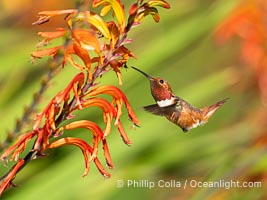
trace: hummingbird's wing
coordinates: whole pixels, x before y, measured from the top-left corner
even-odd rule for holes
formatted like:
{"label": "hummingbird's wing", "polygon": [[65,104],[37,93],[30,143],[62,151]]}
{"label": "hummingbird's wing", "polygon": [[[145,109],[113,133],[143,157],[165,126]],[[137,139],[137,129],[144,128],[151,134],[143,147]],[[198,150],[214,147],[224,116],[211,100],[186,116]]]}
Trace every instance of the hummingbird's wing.
{"label": "hummingbird's wing", "polygon": [[154,105],[150,105],[143,107],[144,110],[153,114],[157,115],[161,115],[161,116],[165,114],[161,111],[164,110],[156,104],[152,104]]}
{"label": "hummingbird's wing", "polygon": [[155,115],[158,115],[167,117],[167,116],[172,114],[174,109],[176,105],[174,105],[166,107],[159,107],[158,104],[153,104],[151,105],[150,105],[143,107],[144,110]]}
{"label": "hummingbird's wing", "polygon": [[156,104],[150,105],[143,107],[145,111],[149,112],[153,114],[166,117],[168,120],[182,128],[184,132],[188,131],[178,123],[181,113],[182,106],[180,103],[176,105],[173,105],[165,107],[160,107]]}

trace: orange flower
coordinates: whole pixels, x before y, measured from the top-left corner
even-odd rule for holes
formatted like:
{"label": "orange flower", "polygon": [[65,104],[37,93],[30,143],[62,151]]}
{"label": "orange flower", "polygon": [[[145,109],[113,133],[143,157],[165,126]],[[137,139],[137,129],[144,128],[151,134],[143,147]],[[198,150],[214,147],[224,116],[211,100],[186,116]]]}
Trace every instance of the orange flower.
{"label": "orange flower", "polygon": [[121,111],[123,101],[125,105],[128,112],[128,115],[131,120],[134,124],[135,125],[139,125],[139,121],[136,116],[128,101],[127,97],[124,94],[120,89],[114,86],[101,86],[99,87],[94,89],[90,91],[87,95],[94,96],[96,96],[100,94],[107,94],[111,95],[114,99],[115,103],[116,101],[117,117],[115,122],[116,126],[118,124],[118,120],[120,117],[122,113],[122,109]]}
{"label": "orange flower", "polygon": [[3,177],[0,179],[1,183],[0,188],[0,195],[2,194],[4,190],[5,190],[11,186],[15,186],[14,185],[12,182],[17,173],[21,168],[24,164],[24,160],[20,159],[15,165],[9,172],[7,176]]}
{"label": "orange flower", "polygon": [[[47,148],[47,149],[52,148],[56,148],[65,145],[74,145],[80,148],[84,156],[85,164],[85,170],[83,176],[85,176],[88,174],[89,170],[89,162],[90,164],[89,155],[93,155],[93,150],[91,146],[86,142],[85,141],[78,138],[69,137],[65,137],[57,140],[51,143]],[[110,175],[105,169],[97,157],[93,157],[95,158],[93,160],[97,168],[101,174],[105,177],[110,177]]]}
{"label": "orange flower", "polygon": [[[93,150],[91,158],[90,157],[89,162],[93,160],[97,157],[98,151],[98,147],[100,142],[104,140],[104,136],[104,134],[99,126],[95,123],[91,121],[85,120],[82,120],[78,121],[72,122],[58,129],[58,132],[62,131],[66,129],[69,130],[79,128],[85,128],[89,130],[93,133]],[[103,143],[103,145],[105,150],[104,153],[108,158],[110,154],[109,155],[108,148],[105,146],[107,145],[105,141]],[[107,162],[108,166],[113,166],[110,159],[107,159]]]}
{"label": "orange flower", "polygon": [[170,6],[166,1],[162,0],[150,0],[145,3],[144,3],[139,7],[135,4],[132,5],[129,12],[130,14],[129,20],[130,24],[134,24],[136,25],[140,24],[140,22],[145,16],[150,15],[152,16],[155,22],[159,22],[160,21],[160,17],[158,11],[156,7],[159,6],[168,9],[170,8]]}
{"label": "orange flower", "polygon": [[[41,123],[44,116],[46,117],[47,121],[50,126],[48,131],[50,131],[51,127],[53,131],[54,130],[56,129],[55,124],[55,118],[59,111],[59,105],[64,102],[68,102],[70,95],[70,91],[73,90],[74,96],[77,104],[81,109],[80,105],[81,105],[78,92],[79,93],[82,85],[84,81],[84,74],[82,73],[78,73],[72,80],[65,89],[61,91],[55,96],[41,113],[37,114],[34,120],[33,130],[37,130],[40,126]],[[77,84],[77,87],[74,85]]]}
{"label": "orange flower", "polygon": [[89,98],[91,99],[84,100],[81,105],[84,108],[86,108],[90,106],[96,106],[102,109],[103,111],[104,121],[106,124],[106,128],[104,132],[104,137],[106,137],[110,132],[111,128],[112,118],[116,118],[117,115],[115,110],[111,104],[107,101],[105,99],[99,98]]}
{"label": "orange flower", "polygon": [[20,153],[24,151],[29,140],[30,141],[35,135],[36,137],[37,132],[33,131],[32,132],[26,133],[20,136],[19,140],[13,145],[8,148],[2,155],[0,158],[3,160],[6,160],[9,155],[15,150],[15,151],[12,155],[10,159],[10,160],[14,160],[17,161]]}
{"label": "orange flower", "polygon": [[[91,64],[92,62],[89,55],[88,50],[91,50],[95,52],[101,57],[100,54],[100,47],[97,39],[94,33],[90,31],[81,29],[78,29],[73,31],[73,37],[74,41],[68,45],[67,46],[63,46],[63,45],[50,48],[46,49],[38,50],[34,52],[31,53],[33,60],[36,59],[41,58],[45,56],[54,56],[58,55],[63,54],[64,58],[62,64],[64,67],[64,64],[68,61],[75,67],[80,70],[88,69],[90,73]],[[41,46],[51,40],[64,35],[66,31],[64,30],[60,30],[56,32],[40,32],[39,35],[45,38],[44,39],[44,40],[39,43],[38,46]],[[84,65],[85,66],[83,66],[79,64],[73,59],[72,55],[76,55],[77,56],[83,61]],[[91,76],[90,79],[92,78]]]}
{"label": "orange flower", "polygon": [[[122,85],[122,77],[120,69],[122,67],[126,64],[130,57],[135,58],[137,57],[128,49],[124,46],[122,45],[118,47],[113,47],[115,48],[114,53],[110,54],[111,55],[110,58],[108,62],[106,62],[106,66],[108,66],[109,65],[115,72],[117,76],[119,81],[119,85]],[[112,50],[110,45],[105,45],[105,50],[108,52],[112,51]],[[129,41],[124,41],[127,42],[131,42]]]}
{"label": "orange flower", "polygon": [[31,24],[34,25],[39,25],[47,22],[51,19],[49,18],[60,15],[65,15],[69,16],[65,19],[68,21],[69,21],[70,17],[78,12],[76,9],[68,9],[66,10],[61,10],[47,11],[43,11],[38,13],[39,15],[39,19],[35,22]]}
{"label": "orange flower", "polygon": [[[79,70],[81,70],[88,69],[88,71],[90,76],[90,80],[92,79],[90,69],[93,62],[91,59],[89,54],[88,51],[75,43],[74,42],[73,46],[70,46],[68,50],[66,50],[65,56],[65,60],[66,60],[70,62],[70,64]],[[78,57],[83,61],[84,65],[84,66],[81,65],[76,62],[71,55],[76,55]],[[67,61],[63,61],[65,62]]]}
{"label": "orange flower", "polygon": [[44,38],[44,40],[38,43],[37,46],[37,47],[41,47],[46,45],[52,40],[56,38],[62,37],[66,34],[66,30],[63,28],[57,28],[56,30],[58,31],[50,32],[38,32],[38,35]]}
{"label": "orange flower", "polygon": [[82,20],[86,21],[91,25],[95,27],[105,38],[109,40],[111,37],[109,30],[104,20],[98,15],[92,12],[86,11],[84,12],[82,12],[78,13],[77,18],[77,20]]}
{"label": "orange flower", "polygon": [[126,25],[126,20],[124,11],[123,6],[120,1],[121,0],[93,0],[93,7],[97,7],[101,5],[105,6],[104,7],[101,12],[102,17],[103,16],[106,15],[108,11],[112,8],[116,18],[118,22],[120,32],[123,33],[125,29]]}
{"label": "orange flower", "polygon": [[111,130],[112,117],[116,119],[118,129],[121,136],[125,144],[129,145],[131,143],[127,135],[124,130],[122,125],[119,119],[116,111],[112,105],[112,104],[105,100],[106,99],[98,98],[89,98],[91,99],[84,100],[81,105],[82,105],[83,108],[86,108],[90,106],[96,106],[102,109],[103,110],[104,118],[104,122],[106,123],[106,127],[104,132],[104,136],[102,137],[106,138],[110,132]]}
{"label": "orange flower", "polygon": [[80,48],[87,50],[91,50],[95,51],[99,56],[100,54],[100,46],[98,40],[93,31],[91,31],[83,29],[77,29],[73,31],[73,37],[77,43],[82,47]]}
{"label": "orange flower", "polygon": [[61,46],[57,46],[52,48],[42,50],[38,50],[34,52],[31,53],[31,55],[33,58],[34,59],[41,58],[45,56],[49,56],[51,55],[55,56],[59,51],[60,50],[61,50],[65,47]]}

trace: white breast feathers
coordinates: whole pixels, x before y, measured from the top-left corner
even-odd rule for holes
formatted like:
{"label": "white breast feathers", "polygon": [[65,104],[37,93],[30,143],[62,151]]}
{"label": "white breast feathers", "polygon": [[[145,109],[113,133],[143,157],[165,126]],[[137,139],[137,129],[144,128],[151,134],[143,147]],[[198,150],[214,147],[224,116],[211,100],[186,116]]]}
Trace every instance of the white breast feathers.
{"label": "white breast feathers", "polygon": [[166,107],[177,103],[177,99],[173,97],[169,98],[171,99],[160,100],[162,101],[157,101],[158,106],[161,107]]}

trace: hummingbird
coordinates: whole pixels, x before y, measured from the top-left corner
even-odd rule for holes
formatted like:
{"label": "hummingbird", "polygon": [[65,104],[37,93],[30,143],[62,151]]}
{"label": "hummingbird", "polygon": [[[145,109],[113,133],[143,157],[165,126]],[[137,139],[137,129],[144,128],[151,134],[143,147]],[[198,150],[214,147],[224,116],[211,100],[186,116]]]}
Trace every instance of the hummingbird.
{"label": "hummingbird", "polygon": [[139,69],[132,66],[132,68],[139,72],[149,79],[150,83],[151,93],[153,97],[157,104],[154,104],[143,107],[145,111],[149,112],[156,115],[163,116],[173,123],[177,125],[185,132],[204,124],[207,123],[209,118],[214,114],[216,110],[224,104],[228,99],[228,98],[222,100],[210,106],[205,107],[200,109],[192,106],[191,104],[179,97],[174,94],[169,83],[161,78],[156,78],[152,77]]}

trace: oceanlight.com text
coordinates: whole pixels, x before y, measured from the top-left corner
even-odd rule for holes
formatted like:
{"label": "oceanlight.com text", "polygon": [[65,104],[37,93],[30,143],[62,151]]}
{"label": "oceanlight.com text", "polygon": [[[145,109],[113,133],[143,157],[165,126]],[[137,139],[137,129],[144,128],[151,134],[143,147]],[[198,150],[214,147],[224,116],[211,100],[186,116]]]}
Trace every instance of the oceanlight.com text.
{"label": "oceanlight.com text", "polygon": [[223,180],[213,181],[209,181],[189,180],[177,181],[179,180],[159,180],[155,181],[144,179],[146,180],[140,179],[130,179],[128,180],[117,180],[117,187],[120,188],[124,187],[129,188],[146,188],[150,189],[157,188],[180,188],[184,189],[189,188],[223,188],[228,190],[232,188],[258,188],[262,187],[262,182],[243,182],[236,180],[231,180],[227,181]]}

